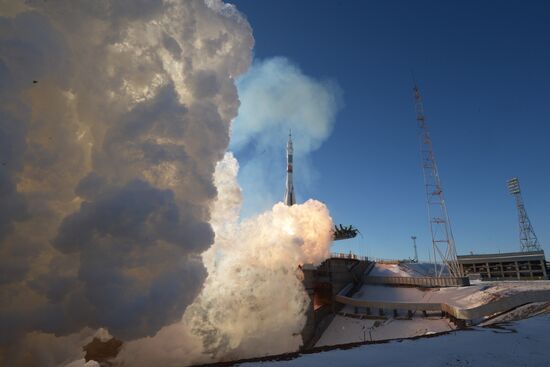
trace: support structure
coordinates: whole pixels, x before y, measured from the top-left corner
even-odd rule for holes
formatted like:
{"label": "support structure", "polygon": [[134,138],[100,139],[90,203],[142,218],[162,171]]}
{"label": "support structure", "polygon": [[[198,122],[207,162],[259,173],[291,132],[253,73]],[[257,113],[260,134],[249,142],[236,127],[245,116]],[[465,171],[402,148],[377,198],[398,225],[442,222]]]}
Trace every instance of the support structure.
{"label": "support structure", "polygon": [[520,233],[519,232],[521,251],[541,251],[541,247],[538,240],[525,209],[522,197],[518,177],[514,177],[509,179],[507,183],[510,194],[514,196],[516,200],[516,205],[518,212],[519,225]]}
{"label": "support structure", "polygon": [[291,206],[296,204],[296,200],[295,195],[293,183],[293,147],[291,134],[289,131],[289,136],[286,149],[287,155],[287,171],[286,188],[284,201],[286,205]]}
{"label": "support structure", "polygon": [[420,131],[421,156],[427,202],[428,214],[432,239],[434,259],[435,276],[440,277],[444,275],[444,266],[446,264],[450,277],[459,277],[463,276],[462,271],[458,263],[455,245],[443,192],[428,127],[425,120],[423,102],[418,86],[415,83],[414,90],[416,117]]}
{"label": "support structure", "polygon": [[335,241],[339,240],[350,239],[356,237],[359,232],[360,234],[359,230],[351,225],[345,227],[340,224],[339,226],[335,225],[333,231],[332,229],[333,239]]}

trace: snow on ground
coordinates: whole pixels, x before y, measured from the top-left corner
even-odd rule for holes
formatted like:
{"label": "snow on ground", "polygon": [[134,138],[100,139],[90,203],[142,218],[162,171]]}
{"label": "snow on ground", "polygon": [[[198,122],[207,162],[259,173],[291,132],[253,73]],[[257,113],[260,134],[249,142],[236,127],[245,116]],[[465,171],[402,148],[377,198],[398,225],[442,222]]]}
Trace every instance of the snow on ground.
{"label": "snow on ground", "polygon": [[[392,276],[415,277],[420,277],[433,276],[435,273],[434,265],[431,263],[411,263],[389,264],[375,263],[375,265],[369,274],[369,275],[374,276]],[[448,274],[446,267],[445,266],[443,274]],[[438,264],[438,272],[442,265]]]}
{"label": "snow on ground", "polygon": [[498,323],[510,321],[514,321],[523,319],[544,313],[550,313],[550,302],[539,302],[537,303],[532,303],[524,305],[503,314],[499,315],[484,322],[479,325],[484,326],[492,325]]}
{"label": "snow on ground", "polygon": [[[402,287],[379,285],[374,285],[364,284],[351,298],[373,301],[404,302],[446,303],[461,307],[474,307],[482,303],[483,300],[492,298],[493,296],[485,293],[491,286],[483,285],[476,285],[465,287],[433,288]],[[352,312],[350,310],[343,312]],[[550,281],[548,285],[550,287]]]}
{"label": "snow on ground", "polygon": [[[399,264],[400,268],[411,276],[414,277],[419,277],[434,276],[436,271],[433,263],[414,263],[403,263]],[[439,272],[442,266],[444,267],[443,274],[448,275],[447,267],[445,265],[437,264],[438,272]]]}
{"label": "snow on ground", "polygon": [[527,291],[540,290],[550,290],[550,281],[544,280],[540,281],[513,281],[491,282],[484,282],[466,287],[455,287],[441,288],[434,291],[434,295],[431,299],[432,302],[444,302],[456,306],[466,308],[476,307],[507,296]]}
{"label": "snow on ground", "polygon": [[534,290],[550,290],[550,281],[508,281],[506,282],[485,282],[464,287],[430,288],[401,287],[364,284],[352,297],[358,299],[373,301],[408,302],[422,302],[445,303],[458,307],[465,308],[472,308],[512,294]]}
{"label": "snow on ground", "polygon": [[[488,282],[465,287],[431,288],[402,287],[364,284],[352,297],[358,299],[373,301],[431,303],[446,303],[461,308],[473,308],[505,296],[525,291],[550,289],[550,281],[513,281],[511,282]],[[392,318],[385,320],[360,319],[346,316],[357,313],[355,306],[347,305],[341,309],[341,315],[337,315],[323,334],[316,346],[337,345],[368,340],[383,340],[401,338],[408,338],[433,333],[448,331],[454,329],[454,325],[449,323],[448,319],[434,316],[438,313],[430,313],[430,317],[424,318],[420,312],[416,312],[411,320],[404,320]],[[515,320],[534,314],[532,306],[514,311],[508,317],[502,316],[502,320]],[[398,316],[406,316],[406,310],[398,310]],[[393,316],[387,310],[385,316]],[[378,310],[371,310],[375,315]],[[373,328],[375,322],[379,323]]]}
{"label": "snow on ground", "polygon": [[334,319],[315,346],[317,347],[351,343],[355,342],[384,340],[400,338],[408,338],[416,336],[425,335],[453,330],[454,326],[449,323],[448,319],[439,317],[415,317],[410,320],[400,320],[391,318],[386,320],[360,319],[336,315]]}
{"label": "snow on ground", "polygon": [[371,276],[393,276],[410,277],[411,275],[397,264],[384,264],[376,263],[375,265],[368,275]]}
{"label": "snow on ground", "polygon": [[457,367],[466,367],[481,366],[485,367],[524,366],[541,367],[550,365],[550,350],[548,342],[548,331],[550,327],[550,314],[546,314],[515,322],[498,329],[478,328],[457,331],[432,338],[423,338],[414,340],[394,341],[388,343],[367,345],[345,350],[338,350],[302,355],[293,360],[243,363],[245,367],[273,367],[310,366],[328,367],[382,366],[387,367],[412,365],[426,367],[438,367],[442,366]]}
{"label": "snow on ground", "polygon": [[[411,320],[400,320],[392,318],[384,320],[360,319],[338,315],[333,320],[318,342],[315,346],[334,345],[363,341],[364,336],[370,341],[369,328],[373,340],[382,340],[413,337],[436,332],[450,331],[455,327],[445,318],[431,316],[427,318],[423,317],[421,312],[417,312]],[[410,302],[431,302],[430,298],[436,293],[432,289],[408,287],[400,287],[377,285],[363,285],[361,289],[353,295],[353,298],[375,301]],[[347,305],[340,311],[344,314],[355,314],[355,307]],[[399,310],[398,316],[406,316],[406,310]],[[380,323],[377,327],[370,329],[375,322]],[[362,334],[365,327],[366,334]],[[378,310],[372,310],[374,314]]]}

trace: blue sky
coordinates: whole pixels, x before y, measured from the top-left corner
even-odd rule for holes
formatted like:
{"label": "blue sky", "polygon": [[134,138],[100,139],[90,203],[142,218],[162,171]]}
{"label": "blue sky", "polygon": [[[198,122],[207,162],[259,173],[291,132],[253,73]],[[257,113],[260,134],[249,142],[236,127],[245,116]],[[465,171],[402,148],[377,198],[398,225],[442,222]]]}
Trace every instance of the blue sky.
{"label": "blue sky", "polygon": [[[346,1],[232,0],[248,19],[254,31],[256,59],[261,61],[280,56],[287,58],[311,78],[336,82],[340,87],[342,103],[331,135],[307,158],[316,171],[306,185],[296,181],[297,196],[303,200],[311,197],[326,202],[336,223],[354,224],[365,236],[334,244],[334,251],[349,251],[384,258],[405,258],[413,255],[410,235],[417,235],[420,258],[427,258],[431,239],[429,235],[412,92],[411,68],[424,95],[427,120],[431,131],[459,254],[519,250],[517,215],[513,198],[506,192],[506,180],[513,175],[520,177],[526,209],[543,248],[550,252],[550,143],[550,21],[550,4],[543,1]],[[254,151],[249,149],[237,153],[238,159],[245,162]],[[281,151],[287,136],[281,136]]]}

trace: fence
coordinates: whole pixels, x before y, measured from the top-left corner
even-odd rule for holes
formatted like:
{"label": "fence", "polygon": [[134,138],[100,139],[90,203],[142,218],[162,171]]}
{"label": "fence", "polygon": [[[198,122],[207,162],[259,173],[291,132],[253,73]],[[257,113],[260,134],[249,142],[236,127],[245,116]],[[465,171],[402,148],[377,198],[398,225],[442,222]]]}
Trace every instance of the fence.
{"label": "fence", "polygon": [[359,260],[363,261],[367,261],[369,259],[365,256],[362,256],[351,253],[331,253],[330,256],[331,258],[348,259]]}

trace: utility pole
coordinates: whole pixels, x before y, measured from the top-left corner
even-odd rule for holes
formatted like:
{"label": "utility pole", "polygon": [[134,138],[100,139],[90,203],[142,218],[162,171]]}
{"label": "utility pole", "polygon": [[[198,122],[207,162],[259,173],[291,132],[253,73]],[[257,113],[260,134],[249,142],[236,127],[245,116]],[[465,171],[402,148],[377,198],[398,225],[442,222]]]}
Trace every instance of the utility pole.
{"label": "utility pole", "polygon": [[[443,263],[447,266],[450,277],[460,277],[463,275],[462,270],[458,263],[455,245],[450,222],[444,197],[443,190],[433,149],[432,142],[424,114],[423,100],[418,87],[415,82],[414,89],[414,93],[416,114],[416,118],[420,132],[421,152],[421,156],[425,187],[429,221],[433,247],[435,276],[439,277],[443,276]],[[442,265],[438,270],[438,259],[441,261]]]}

